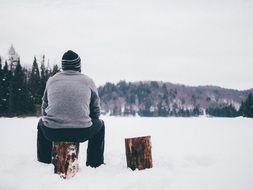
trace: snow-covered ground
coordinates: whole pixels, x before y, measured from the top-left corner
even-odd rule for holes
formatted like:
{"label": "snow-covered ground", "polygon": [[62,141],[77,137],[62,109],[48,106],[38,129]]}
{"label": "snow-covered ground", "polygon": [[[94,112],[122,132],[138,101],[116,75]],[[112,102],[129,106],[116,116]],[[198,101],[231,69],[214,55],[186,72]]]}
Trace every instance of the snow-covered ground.
{"label": "snow-covered ground", "polygon": [[[80,148],[80,163],[81,171],[73,178],[69,180],[63,180],[57,175],[53,174],[53,165],[42,164],[36,161],[36,127],[38,118],[15,118],[9,119],[0,117],[0,190],[73,190],[88,190],[92,189],[97,190],[119,190],[123,189],[128,190],[159,190],[163,189],[168,190],[253,190],[253,119],[239,118],[136,118],[103,117],[106,124],[106,142],[105,157],[106,165],[100,167],[96,169],[85,167],[86,147],[88,143],[82,143]],[[141,171],[132,171],[126,168],[124,138],[138,136],[151,135],[152,139],[153,168]]]}

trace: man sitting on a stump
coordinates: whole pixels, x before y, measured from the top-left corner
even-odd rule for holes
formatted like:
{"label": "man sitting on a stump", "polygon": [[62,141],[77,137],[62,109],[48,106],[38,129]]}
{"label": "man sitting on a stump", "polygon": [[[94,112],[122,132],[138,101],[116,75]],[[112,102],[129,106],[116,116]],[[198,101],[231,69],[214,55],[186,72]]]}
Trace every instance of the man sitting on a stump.
{"label": "man sitting on a stump", "polygon": [[74,52],[70,50],[62,56],[62,69],[63,71],[56,74],[48,80],[46,86],[43,98],[42,99],[42,118],[38,123],[37,146],[37,155],[38,161],[45,163],[51,163],[52,142],[55,141],[83,142],[88,140],[87,157],[86,166],[97,167],[104,163],[104,141],[105,131],[104,122],[99,119],[100,113],[100,101],[97,89],[92,79],[81,73],[81,58]]}

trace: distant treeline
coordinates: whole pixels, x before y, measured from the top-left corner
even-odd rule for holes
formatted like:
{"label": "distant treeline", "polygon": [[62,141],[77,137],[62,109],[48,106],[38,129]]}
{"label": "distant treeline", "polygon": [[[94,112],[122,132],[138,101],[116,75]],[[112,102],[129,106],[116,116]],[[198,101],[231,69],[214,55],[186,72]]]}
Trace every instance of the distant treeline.
{"label": "distant treeline", "polygon": [[[246,97],[239,105],[237,109],[234,107],[239,103],[233,102],[232,98],[237,99],[230,95],[236,93],[240,95],[243,93],[233,90],[219,89],[211,87],[186,87],[183,85],[176,85],[169,83],[155,81],[133,82],[120,81],[118,84],[108,83],[98,89],[100,95],[102,108],[104,113],[111,115],[121,116],[136,115],[148,117],[166,117],[170,116],[183,117],[197,116],[205,114],[217,117],[236,117],[238,116],[253,117],[253,101],[252,96],[249,92],[247,99]],[[213,90],[213,94],[209,92]]]}
{"label": "distant treeline", "polygon": [[39,68],[37,61],[36,57],[35,57],[31,68],[26,68],[22,67],[19,58],[13,62],[8,64],[6,60],[4,65],[0,56],[0,116],[9,117],[17,116],[21,116],[38,115],[40,111],[41,99],[42,98],[46,83],[49,77],[53,75],[59,71],[57,64],[51,69],[45,66],[45,57],[44,55]]}
{"label": "distant treeline", "polygon": [[199,106],[192,106],[188,108],[180,106],[176,99],[178,93],[176,89],[168,89],[165,83],[161,85],[155,81],[145,82],[129,83],[122,81],[117,84],[107,83],[103,86],[99,87],[98,91],[100,95],[101,101],[101,105],[105,113],[109,113],[111,115],[117,115],[121,116],[136,115],[148,117],[156,117],[160,116],[164,117],[173,116],[184,116],[182,117],[197,116],[203,114],[203,110],[201,110]]}
{"label": "distant treeline", "polygon": [[[99,93],[101,100],[101,107],[102,113],[115,116],[134,116],[136,115],[148,117],[167,117],[171,116],[184,117],[197,116],[206,114],[211,116],[222,117],[234,117],[238,116],[253,117],[253,99],[251,94],[246,92],[230,91],[229,92],[220,89],[209,87],[189,87],[174,85],[167,83],[154,81],[138,82],[132,82],[120,81],[118,84],[108,83],[98,88]],[[48,78],[60,71],[56,64],[53,68],[45,67],[45,56],[38,64],[36,57],[35,57],[31,68],[22,67],[19,58],[10,64],[6,60],[4,65],[0,56],[0,116],[8,117],[19,116],[23,116],[40,115],[41,100]],[[247,93],[247,96],[239,103],[239,107],[236,108],[236,103],[233,99],[234,93],[240,93],[240,97]],[[224,94],[228,94],[226,99],[224,99]]]}
{"label": "distant treeline", "polygon": [[249,117],[253,118],[253,99],[252,94],[249,94],[246,100],[242,102],[239,110],[237,111],[232,105],[221,107],[223,106],[215,107],[217,108],[212,108],[212,107],[207,109],[206,111],[209,115],[219,117],[236,117],[238,116]]}

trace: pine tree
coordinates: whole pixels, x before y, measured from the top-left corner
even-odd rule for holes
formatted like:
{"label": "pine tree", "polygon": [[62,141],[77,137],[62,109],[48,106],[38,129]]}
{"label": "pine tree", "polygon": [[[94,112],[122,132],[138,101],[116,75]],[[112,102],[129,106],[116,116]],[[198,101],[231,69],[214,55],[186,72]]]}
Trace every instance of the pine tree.
{"label": "pine tree", "polygon": [[3,75],[2,64],[2,60],[0,55],[0,116],[2,116],[4,112],[3,101],[4,94],[3,87]]}
{"label": "pine tree", "polygon": [[239,114],[237,110],[232,106],[234,105],[231,105],[227,106],[223,106],[215,107],[211,107],[206,110],[206,113],[212,116],[219,117],[235,117],[239,116]]}
{"label": "pine tree", "polygon": [[40,92],[39,93],[41,98],[43,95],[44,91],[46,84],[46,83],[48,79],[48,75],[45,65],[45,55],[43,55],[40,68],[40,77],[41,75],[40,80],[40,89],[39,87]]}
{"label": "pine tree", "polygon": [[32,70],[29,80],[29,88],[32,98],[34,104],[39,105],[41,104],[41,89],[40,89],[41,87],[40,82],[41,84],[39,69],[36,57],[34,57],[33,66],[32,65]]}
{"label": "pine tree", "polygon": [[192,112],[192,116],[199,116],[201,112],[199,108],[199,106],[198,106],[194,107],[194,108]]}
{"label": "pine tree", "polygon": [[15,111],[15,94],[14,89],[13,78],[11,78],[9,82],[9,90],[8,105],[8,116],[15,116],[16,112]]}
{"label": "pine tree", "polygon": [[59,65],[54,65],[53,67],[53,71],[51,72],[51,76],[52,76],[59,72],[60,70],[58,66]]}
{"label": "pine tree", "polygon": [[49,64],[49,60],[48,59],[47,67],[45,69],[45,75],[46,81],[49,79],[51,71]]}
{"label": "pine tree", "polygon": [[250,93],[245,101],[243,101],[239,110],[240,114],[245,117],[249,117],[253,118],[253,97],[251,93]]}
{"label": "pine tree", "polygon": [[20,61],[18,61],[16,68],[14,72],[13,83],[14,102],[15,108],[15,112],[14,110],[15,115],[26,115],[31,113],[35,110],[34,109],[33,103],[28,93],[28,90],[26,82],[26,77],[24,71],[21,66]]}
{"label": "pine tree", "polygon": [[14,94],[15,96],[14,87],[14,83],[13,85],[14,81],[13,79],[14,75],[14,65],[8,65],[10,69],[8,72],[8,85],[9,83],[8,90],[8,116],[14,116],[15,114],[15,102],[14,97],[15,99]]}
{"label": "pine tree", "polygon": [[1,107],[0,115],[3,116],[8,116],[9,110],[8,106],[9,102],[9,100],[10,92],[9,94],[10,88],[10,81],[12,76],[10,71],[8,69],[8,65],[6,60],[5,63],[5,64],[2,70],[1,88],[1,97],[0,101]]}

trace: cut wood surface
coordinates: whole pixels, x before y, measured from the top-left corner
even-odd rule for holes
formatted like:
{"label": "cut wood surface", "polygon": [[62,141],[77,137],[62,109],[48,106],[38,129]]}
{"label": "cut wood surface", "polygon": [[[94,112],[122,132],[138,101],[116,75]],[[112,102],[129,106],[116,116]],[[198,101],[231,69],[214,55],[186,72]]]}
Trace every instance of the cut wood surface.
{"label": "cut wood surface", "polygon": [[142,170],[146,168],[152,168],[153,166],[152,162],[151,145],[151,136],[143,136],[145,137],[126,138],[125,141],[126,156],[127,162],[127,167],[131,168],[133,170],[137,169]]}
{"label": "cut wood surface", "polygon": [[58,142],[53,142],[52,151],[52,162],[54,166],[54,173],[56,173],[58,174],[65,179],[71,178],[72,177],[77,173],[79,168],[78,164],[79,144],[78,142],[64,142],[60,141]]}

